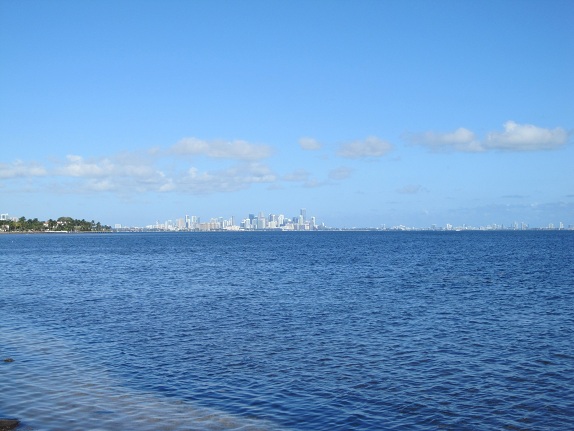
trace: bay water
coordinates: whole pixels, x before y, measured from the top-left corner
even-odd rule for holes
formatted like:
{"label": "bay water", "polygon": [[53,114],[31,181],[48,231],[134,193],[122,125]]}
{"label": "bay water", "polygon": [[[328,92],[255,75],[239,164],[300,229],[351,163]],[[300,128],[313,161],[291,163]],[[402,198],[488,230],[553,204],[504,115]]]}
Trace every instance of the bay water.
{"label": "bay water", "polygon": [[367,232],[269,232],[145,233],[0,235],[0,359],[13,359],[0,364],[0,417],[17,417],[25,430],[550,430],[574,429],[574,231],[408,232]]}

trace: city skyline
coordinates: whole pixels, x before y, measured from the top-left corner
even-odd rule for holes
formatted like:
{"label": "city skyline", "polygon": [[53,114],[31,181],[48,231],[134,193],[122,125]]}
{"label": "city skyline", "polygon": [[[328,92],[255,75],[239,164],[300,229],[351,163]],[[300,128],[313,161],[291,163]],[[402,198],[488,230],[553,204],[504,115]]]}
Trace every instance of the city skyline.
{"label": "city skyline", "polygon": [[[211,217],[208,222],[195,215],[187,215],[183,218],[169,219],[164,222],[156,221],[156,223],[151,225],[146,225],[144,229],[167,230],[235,230],[241,229],[246,230],[270,230],[274,229],[293,230],[315,230],[326,225],[322,223],[318,225],[314,216],[307,218],[306,208],[299,209],[299,214],[290,218],[281,213],[275,214],[266,214],[262,212],[252,213],[241,219],[237,224],[235,217]],[[116,229],[122,228],[121,224],[115,224]]]}
{"label": "city skyline", "polygon": [[267,2],[251,0],[244,2],[121,1],[77,2],[58,0],[51,2],[0,2],[0,208],[4,212],[48,219],[64,215],[138,227],[191,210],[202,217],[223,215],[237,219],[259,207],[270,214],[303,207],[312,208],[316,219],[332,227],[483,225],[522,222],[543,228],[551,223],[574,224],[574,121],[574,57],[568,54],[574,44],[571,22],[574,3],[560,0],[471,3],[451,0],[399,2]]}
{"label": "city skyline", "polygon": [[296,216],[288,217],[281,213],[271,213],[267,214],[263,212],[251,213],[246,217],[237,219],[233,216],[227,217],[211,217],[204,220],[199,216],[187,214],[183,217],[178,217],[141,226],[127,226],[120,223],[113,224],[115,230],[125,230],[136,229],[174,231],[183,230],[200,231],[223,230],[287,230],[291,231],[336,230],[372,229],[385,230],[528,230],[532,229],[567,230],[574,229],[574,225],[560,221],[556,223],[550,222],[543,226],[532,226],[524,221],[513,221],[507,224],[494,222],[477,226],[464,223],[460,225],[455,225],[448,223],[442,226],[435,224],[427,226],[409,226],[402,224],[387,226],[386,222],[376,226],[329,226],[314,216],[306,217],[307,210],[303,207]]}

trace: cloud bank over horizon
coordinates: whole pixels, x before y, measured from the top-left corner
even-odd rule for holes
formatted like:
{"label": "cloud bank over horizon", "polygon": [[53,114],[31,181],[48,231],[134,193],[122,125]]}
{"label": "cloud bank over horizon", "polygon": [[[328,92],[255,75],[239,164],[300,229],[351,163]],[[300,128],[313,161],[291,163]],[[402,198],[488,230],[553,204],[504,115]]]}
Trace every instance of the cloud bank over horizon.
{"label": "cloud bank over horizon", "polygon": [[[114,192],[122,194],[133,192],[179,192],[191,194],[207,194],[232,192],[258,184],[266,184],[276,189],[288,184],[297,184],[302,187],[313,188],[350,179],[354,169],[344,166],[331,166],[320,180],[318,174],[302,167],[292,166],[290,171],[281,173],[272,167],[275,156],[280,153],[280,149],[266,144],[254,144],[244,140],[218,140],[208,141],[193,137],[182,139],[165,149],[155,148],[100,157],[89,157],[72,154],[46,162],[17,160],[10,163],[0,163],[0,180],[25,181],[28,188],[31,181],[39,181],[38,188],[49,187],[43,180],[50,179],[52,189],[59,180],[76,181],[73,187],[66,187],[68,193],[103,192]],[[431,131],[402,136],[407,142],[427,148],[433,152],[445,152],[482,153],[487,151],[524,152],[557,150],[567,145],[569,134],[561,127],[550,129],[507,121],[504,125],[504,131],[490,131],[482,141],[471,130],[461,127],[451,132],[440,133]],[[348,142],[330,150],[313,138],[301,138],[298,142],[302,154],[319,151],[357,162],[379,159],[402,148],[375,136],[370,136],[364,139]],[[425,190],[422,186],[408,185],[396,190],[402,194],[412,194]],[[202,167],[201,158],[211,161],[212,167]],[[304,156],[298,159],[304,164]]]}

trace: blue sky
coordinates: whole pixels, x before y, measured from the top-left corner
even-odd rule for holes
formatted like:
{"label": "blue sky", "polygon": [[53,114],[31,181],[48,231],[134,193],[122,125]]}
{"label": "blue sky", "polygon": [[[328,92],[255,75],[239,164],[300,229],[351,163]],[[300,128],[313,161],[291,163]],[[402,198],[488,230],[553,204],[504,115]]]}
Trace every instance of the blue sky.
{"label": "blue sky", "polygon": [[244,1],[0,1],[0,213],[44,219],[66,216],[137,226],[190,215],[241,219],[252,213],[298,215],[300,207],[330,227],[379,226],[481,225],[525,222],[533,226],[574,225],[574,29],[574,3],[570,1]]}

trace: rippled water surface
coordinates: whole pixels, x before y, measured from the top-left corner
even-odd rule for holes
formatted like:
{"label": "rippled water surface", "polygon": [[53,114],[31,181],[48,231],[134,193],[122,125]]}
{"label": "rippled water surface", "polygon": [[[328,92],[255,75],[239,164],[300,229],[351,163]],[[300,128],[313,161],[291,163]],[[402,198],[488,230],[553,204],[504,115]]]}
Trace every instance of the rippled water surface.
{"label": "rippled water surface", "polygon": [[148,430],[494,430],[557,430],[574,429],[574,232],[527,232],[402,232],[231,233],[0,235],[0,359],[11,357],[14,362],[0,362],[0,416],[21,418],[22,429],[39,430],[131,429]]}

